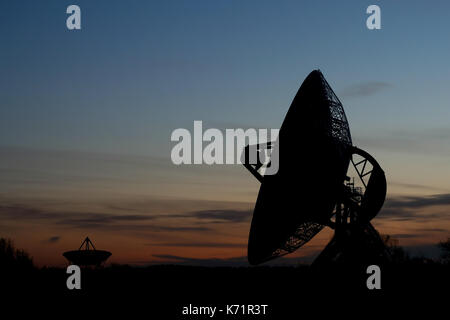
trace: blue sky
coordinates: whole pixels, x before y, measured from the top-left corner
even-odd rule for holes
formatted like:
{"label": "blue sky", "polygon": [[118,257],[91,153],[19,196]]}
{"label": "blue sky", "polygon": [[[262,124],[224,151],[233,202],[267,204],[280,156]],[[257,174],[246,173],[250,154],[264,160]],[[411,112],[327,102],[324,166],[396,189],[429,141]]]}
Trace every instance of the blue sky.
{"label": "blue sky", "polygon": [[445,126],[450,113],[447,107],[450,68],[446,61],[450,51],[448,32],[449,4],[435,1],[431,7],[427,2],[399,1],[379,2],[382,12],[382,30],[370,32],[365,26],[365,9],[370,2],[354,1],[310,3],[305,1],[282,1],[275,6],[272,1],[134,1],[78,1],[82,11],[82,31],[70,31],[65,28],[65,7],[73,2],[57,1],[8,1],[2,3],[1,34],[3,44],[0,81],[2,101],[0,128],[0,144],[18,145],[132,153],[165,153],[169,147],[167,138],[173,128],[191,126],[194,119],[206,121],[270,127],[278,127],[295,93],[305,76],[314,68],[320,68],[338,94],[348,87],[375,82],[388,84],[374,99],[341,96],[353,131],[396,129],[429,128]]}
{"label": "blue sky", "polygon": [[[1,1],[0,8],[0,146],[2,156],[0,168],[5,174],[0,195],[5,202],[26,198],[67,199],[74,194],[83,199],[106,199],[117,197],[173,197],[205,200],[254,201],[258,185],[240,168],[175,168],[170,164],[171,132],[180,127],[192,129],[194,120],[203,120],[205,127],[255,127],[278,128],[299,86],[310,71],[319,67],[345,106],[354,142],[376,156],[388,175],[390,196],[416,196],[450,192],[448,160],[450,153],[450,67],[448,60],[450,53],[449,30],[450,4],[445,1],[339,1],[108,1]],[[68,31],[65,25],[67,7],[70,3],[81,6],[82,31]],[[377,3],[381,8],[382,30],[371,31],[366,28],[366,7]]]}

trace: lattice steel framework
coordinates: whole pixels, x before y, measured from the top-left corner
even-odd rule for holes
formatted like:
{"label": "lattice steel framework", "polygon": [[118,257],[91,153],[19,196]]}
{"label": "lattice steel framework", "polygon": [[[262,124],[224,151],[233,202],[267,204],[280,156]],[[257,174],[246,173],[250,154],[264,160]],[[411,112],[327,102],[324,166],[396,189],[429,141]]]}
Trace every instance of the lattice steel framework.
{"label": "lattice steel framework", "polygon": [[305,222],[299,226],[293,234],[289,236],[285,243],[279,248],[273,252],[272,256],[269,260],[274,258],[288,254],[293,252],[308,242],[318,233],[325,227],[319,223],[311,222]]}
{"label": "lattice steel framework", "polygon": [[342,104],[326,80],[321,72],[319,72],[321,80],[324,90],[324,98],[327,102],[330,111],[331,117],[331,132],[328,132],[332,137],[348,145],[352,145],[352,141],[349,127],[347,119]]}

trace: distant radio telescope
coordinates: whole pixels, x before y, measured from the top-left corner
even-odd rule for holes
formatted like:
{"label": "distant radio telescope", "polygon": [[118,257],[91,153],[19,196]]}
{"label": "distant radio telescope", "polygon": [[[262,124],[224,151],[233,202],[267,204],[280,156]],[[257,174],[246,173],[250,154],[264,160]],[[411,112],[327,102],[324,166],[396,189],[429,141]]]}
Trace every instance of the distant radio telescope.
{"label": "distant radio telescope", "polygon": [[99,266],[104,262],[111,256],[111,252],[106,251],[102,250],[97,250],[90,239],[87,236],[78,250],[68,251],[63,253],[63,255],[70,263],[81,266]]}

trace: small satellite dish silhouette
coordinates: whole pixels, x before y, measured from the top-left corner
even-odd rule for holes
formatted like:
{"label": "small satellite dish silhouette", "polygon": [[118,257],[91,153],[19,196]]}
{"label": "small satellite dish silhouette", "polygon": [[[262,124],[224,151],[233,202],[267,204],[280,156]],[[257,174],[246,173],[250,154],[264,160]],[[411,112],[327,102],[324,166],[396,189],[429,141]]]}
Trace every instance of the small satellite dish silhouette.
{"label": "small satellite dish silhouette", "polygon": [[387,253],[383,241],[370,222],[377,214],[383,205],[386,194],[386,180],[384,172],[374,158],[369,154],[353,145],[349,127],[343,106],[320,71],[315,69],[307,76],[296,95],[289,109],[273,147],[278,148],[279,162],[279,171],[273,175],[260,175],[259,170],[261,163],[252,164],[248,161],[250,152],[256,148],[259,154],[261,146],[246,146],[244,166],[261,182],[260,188],[252,219],[248,244],[248,260],[253,266],[292,252],[304,245],[326,226],[335,230],[332,240],[316,259],[315,263],[359,261],[385,257]]}
{"label": "small satellite dish silhouette", "polygon": [[91,240],[87,236],[82,243],[78,250],[68,251],[63,253],[63,255],[70,263],[81,266],[99,266],[104,262],[111,256],[111,252],[106,251],[102,250],[97,250]]}

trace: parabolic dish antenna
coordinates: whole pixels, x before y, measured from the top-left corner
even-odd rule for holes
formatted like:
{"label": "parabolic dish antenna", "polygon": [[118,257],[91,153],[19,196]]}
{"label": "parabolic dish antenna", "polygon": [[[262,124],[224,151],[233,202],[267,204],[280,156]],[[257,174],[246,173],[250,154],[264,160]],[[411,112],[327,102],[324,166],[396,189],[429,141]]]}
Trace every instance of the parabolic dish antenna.
{"label": "parabolic dish antenna", "polygon": [[[272,143],[279,153],[279,169],[276,174],[263,176],[259,173],[260,163],[255,165],[244,161],[244,166],[262,182],[253,214],[248,243],[248,259],[250,264],[259,264],[292,252],[304,245],[326,226],[335,229],[334,245],[328,260],[337,260],[331,255],[342,256],[340,250],[345,251],[347,241],[338,240],[361,234],[368,235],[369,242],[381,251],[382,241],[375,229],[370,225],[370,221],[378,212],[384,203],[386,192],[386,179],[383,171],[374,158],[366,152],[353,146],[349,127],[343,106],[320,71],[315,69],[306,78],[297,93],[288,111],[276,141]],[[249,149],[256,146],[247,146],[245,150],[247,161]],[[258,144],[255,149],[262,151]],[[321,260],[327,260],[322,254]]]}
{"label": "parabolic dish antenna", "polygon": [[78,250],[68,251],[63,253],[63,255],[67,260],[73,264],[81,266],[99,266],[104,262],[111,256],[111,252],[106,251],[102,250],[97,250],[91,241],[87,236],[86,238],[82,243]]}

